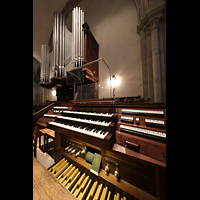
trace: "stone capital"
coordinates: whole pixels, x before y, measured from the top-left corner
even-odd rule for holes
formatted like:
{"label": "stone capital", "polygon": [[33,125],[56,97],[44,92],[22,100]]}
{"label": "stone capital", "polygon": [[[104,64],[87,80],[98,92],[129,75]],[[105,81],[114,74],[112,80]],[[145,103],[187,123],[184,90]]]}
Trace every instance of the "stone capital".
{"label": "stone capital", "polygon": [[144,31],[146,36],[150,34],[151,32],[151,26],[148,24],[143,27],[143,31]]}
{"label": "stone capital", "polygon": [[163,24],[165,17],[163,14],[161,14],[151,20],[150,25],[151,23],[150,27],[151,25],[151,30],[155,29],[156,28],[157,28]]}
{"label": "stone capital", "polygon": [[166,2],[163,2],[163,3],[150,10],[145,13],[143,17],[140,21],[137,27],[137,33],[140,34],[140,31],[144,31],[147,35],[149,32],[149,26],[151,30],[158,27],[159,26],[163,23],[164,23],[166,16]]}

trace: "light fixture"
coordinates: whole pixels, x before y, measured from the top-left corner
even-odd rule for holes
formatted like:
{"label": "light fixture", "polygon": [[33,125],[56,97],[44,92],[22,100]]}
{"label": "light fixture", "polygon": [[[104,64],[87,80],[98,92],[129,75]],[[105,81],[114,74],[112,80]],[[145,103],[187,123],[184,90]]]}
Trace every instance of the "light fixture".
{"label": "light fixture", "polygon": [[56,90],[53,90],[52,93],[53,96],[56,96]]}
{"label": "light fixture", "polygon": [[111,81],[112,85],[112,87],[115,87],[119,85],[120,84],[120,80],[118,76],[117,78],[114,74]]}
{"label": "light fixture", "polygon": [[117,78],[114,74],[112,77],[108,82],[108,83],[110,87],[111,89],[112,87],[111,91],[112,89],[112,95],[113,93],[112,97],[115,98],[115,89],[118,85],[119,87],[120,82],[121,82],[118,76]]}
{"label": "light fixture", "polygon": [[109,86],[111,82],[111,87],[113,87],[113,88],[119,85],[121,81],[120,82],[120,78],[115,76],[116,75],[113,75],[111,80],[108,81]]}

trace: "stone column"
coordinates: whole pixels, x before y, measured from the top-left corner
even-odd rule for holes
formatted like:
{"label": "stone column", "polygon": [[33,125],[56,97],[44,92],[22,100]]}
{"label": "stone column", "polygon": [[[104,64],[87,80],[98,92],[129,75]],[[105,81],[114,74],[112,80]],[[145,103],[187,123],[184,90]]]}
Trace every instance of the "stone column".
{"label": "stone column", "polygon": [[161,102],[162,100],[162,96],[161,81],[161,77],[160,60],[160,54],[159,49],[160,51],[159,44],[159,39],[158,28],[159,18],[156,18],[152,20],[151,27],[151,34],[152,52],[152,59],[153,71],[153,75],[154,93],[154,102]]}
{"label": "stone column", "polygon": [[147,67],[148,77],[147,75],[148,83],[148,91],[149,97],[152,102],[154,102],[154,91],[153,76],[152,59],[152,49],[151,34],[151,30],[149,25],[145,27],[146,35],[146,43],[147,59]]}
{"label": "stone column", "polygon": [[165,21],[166,13],[166,2],[162,2],[159,6],[150,8],[143,14],[139,24],[137,27],[138,34],[140,34],[141,40],[141,52],[143,83],[143,93],[144,97],[148,96],[151,100],[151,102],[161,102],[166,101],[166,32],[166,19]]}
{"label": "stone column", "polygon": [[163,26],[163,23],[160,23],[159,26],[158,31],[159,29],[159,33],[160,49],[160,59],[161,69],[161,73],[162,89],[162,101],[166,101],[166,71],[165,56],[164,45],[165,47],[164,42]]}
{"label": "stone column", "polygon": [[142,73],[143,89],[143,97],[145,98],[149,98],[148,88],[148,84],[147,75],[148,77],[147,68],[147,59],[146,44],[146,37],[145,33],[143,29],[140,30],[141,46],[141,55],[142,69]]}

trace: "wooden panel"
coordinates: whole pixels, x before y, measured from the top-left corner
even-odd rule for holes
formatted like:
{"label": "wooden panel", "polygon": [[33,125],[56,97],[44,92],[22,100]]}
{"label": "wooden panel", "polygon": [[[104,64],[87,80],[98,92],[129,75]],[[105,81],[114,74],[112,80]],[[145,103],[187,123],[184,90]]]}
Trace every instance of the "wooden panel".
{"label": "wooden panel", "polygon": [[[116,143],[128,148],[139,153],[149,156],[163,162],[166,162],[166,142],[165,138],[157,137],[153,135],[143,134],[139,134],[132,132],[124,133],[126,132],[120,131],[120,125],[125,125],[131,127],[140,128],[141,130],[158,131],[156,132],[166,133],[166,107],[164,103],[150,103],[148,104],[139,104],[135,108],[135,105],[126,104],[126,106],[122,106],[115,109],[118,114],[118,121],[116,127]],[[126,117],[130,117],[133,118],[133,123],[132,123],[121,121],[122,116]],[[123,109],[132,110],[138,110],[143,112],[144,113],[139,112],[129,113],[125,113],[121,114]],[[145,122],[145,118],[146,119],[154,121],[154,123],[151,123]],[[161,111],[165,114],[160,114],[152,113],[156,111]],[[161,125],[157,122],[164,122],[164,125]],[[151,114],[146,111],[153,111]],[[136,122],[136,119],[139,119],[139,123]],[[131,143],[134,145],[130,145]],[[127,145],[128,142],[129,145]]]}
{"label": "wooden panel", "polygon": [[[149,156],[153,158],[157,159],[163,162],[166,162],[166,158],[163,155],[163,153],[166,153],[166,144],[140,137],[117,131],[116,132],[116,143],[121,145],[124,146],[125,146],[125,141],[129,141],[135,143],[139,145],[139,150],[138,152]],[[132,150],[134,150],[133,148]]]}
{"label": "wooden panel", "polygon": [[[95,60],[98,59],[99,49],[99,45],[90,30],[90,28],[86,21],[83,25],[84,31],[84,63],[87,63]],[[87,66],[87,68],[93,72],[95,77],[97,78],[99,77],[98,62],[92,64]]]}
{"label": "wooden panel", "polygon": [[36,123],[40,117],[42,117],[47,111],[53,107],[55,103],[53,103],[49,105],[34,113],[33,114],[33,129],[34,127],[36,124]]}

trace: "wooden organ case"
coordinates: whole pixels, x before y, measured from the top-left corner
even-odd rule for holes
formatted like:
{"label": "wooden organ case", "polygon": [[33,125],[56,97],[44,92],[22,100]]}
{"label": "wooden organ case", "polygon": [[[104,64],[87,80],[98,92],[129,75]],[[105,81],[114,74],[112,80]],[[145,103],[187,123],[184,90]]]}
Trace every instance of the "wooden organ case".
{"label": "wooden organ case", "polygon": [[[74,85],[65,74],[64,76],[60,77],[55,77],[57,76],[52,77],[50,82],[41,82],[38,84],[42,87],[49,89],[56,87],[56,91],[57,101],[66,101],[73,100],[74,98],[74,88],[80,85],[80,83],[76,83],[76,86],[74,86]],[[85,22],[82,26],[84,33],[84,64],[86,64],[99,58],[99,45],[95,38],[90,30],[90,28],[87,22]],[[80,69],[81,76],[83,76],[83,80],[82,85],[88,84],[95,83],[99,81],[99,75],[98,62],[87,65],[87,66]],[[75,71],[79,69],[75,67],[69,71],[73,73],[77,75]],[[98,92],[96,92],[95,98],[98,98]],[[98,90],[98,88],[94,88],[94,90]],[[80,82],[78,79],[77,82]]]}
{"label": "wooden organ case", "polygon": [[102,200],[117,199],[121,200],[144,199],[166,199],[166,179],[165,175],[166,163],[166,103],[114,103],[114,101],[106,102],[98,100],[94,101],[89,101],[68,103],[54,104],[37,123],[41,128],[47,127],[55,131],[55,152],[56,150],[55,163],[48,170],[62,185],[74,195],[75,199],[98,199]]}

